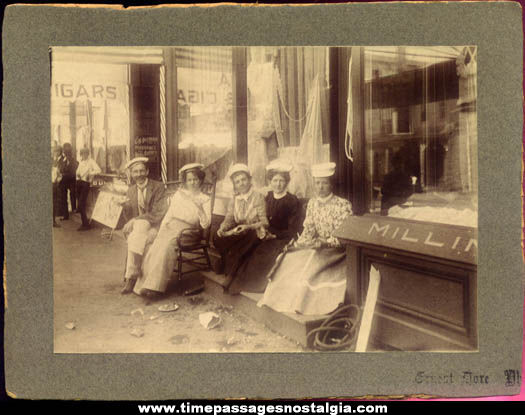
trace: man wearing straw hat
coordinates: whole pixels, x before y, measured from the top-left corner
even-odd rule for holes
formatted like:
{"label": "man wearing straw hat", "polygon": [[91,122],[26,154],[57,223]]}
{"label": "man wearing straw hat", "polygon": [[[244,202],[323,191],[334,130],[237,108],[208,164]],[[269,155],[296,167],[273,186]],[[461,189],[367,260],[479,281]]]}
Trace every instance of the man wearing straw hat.
{"label": "man wearing straw hat", "polygon": [[126,294],[132,292],[136,280],[140,274],[143,254],[147,243],[154,240],[161,222],[168,208],[164,184],[148,178],[149,172],[147,167],[148,157],[137,157],[129,161],[126,165],[133,183],[129,188],[127,193],[128,199],[123,206],[124,216],[128,222],[124,225],[123,232],[127,239],[128,249],[125,276],[125,283],[121,293]]}

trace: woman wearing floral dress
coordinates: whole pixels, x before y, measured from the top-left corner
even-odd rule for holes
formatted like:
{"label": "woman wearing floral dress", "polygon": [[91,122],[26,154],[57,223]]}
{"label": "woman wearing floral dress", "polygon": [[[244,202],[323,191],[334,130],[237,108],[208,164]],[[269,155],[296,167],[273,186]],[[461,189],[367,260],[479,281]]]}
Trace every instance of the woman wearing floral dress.
{"label": "woman wearing floral dress", "polygon": [[242,291],[263,293],[268,281],[266,277],[273,265],[276,258],[282,250],[297,233],[300,228],[300,203],[296,196],[286,191],[290,178],[291,165],[281,162],[272,162],[266,168],[268,181],[271,189],[265,197],[266,211],[269,222],[268,235],[255,249],[241,266],[236,277],[229,286],[229,292],[233,295]]}
{"label": "woman wearing floral dress", "polygon": [[292,248],[286,255],[273,275],[258,306],[265,305],[277,311],[311,315],[328,314],[337,308],[344,300],[346,288],[346,274],[345,253],[338,240],[333,234],[347,216],[352,214],[351,204],[346,200],[333,194],[331,179],[335,171],[335,163],[327,163],[312,167],[312,174],[317,195],[309,201],[305,220],[303,224],[304,229]]}
{"label": "woman wearing floral dress", "polygon": [[153,298],[164,292],[173,272],[177,257],[177,242],[182,230],[187,229],[195,229],[196,242],[200,240],[201,230],[210,226],[211,219],[211,212],[210,197],[200,191],[205,175],[202,164],[192,163],[181,168],[179,172],[184,184],[182,188],[175,193],[171,199],[170,206],[162,221],[157,236],[145,255],[142,266],[142,275],[137,279],[133,291],[137,294]]}

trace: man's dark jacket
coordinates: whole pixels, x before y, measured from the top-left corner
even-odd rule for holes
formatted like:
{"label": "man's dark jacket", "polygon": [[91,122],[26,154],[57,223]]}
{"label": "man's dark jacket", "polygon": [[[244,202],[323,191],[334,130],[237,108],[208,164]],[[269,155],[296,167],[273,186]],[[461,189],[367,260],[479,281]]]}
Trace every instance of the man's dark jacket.
{"label": "man's dark jacket", "polygon": [[150,179],[148,179],[145,202],[145,213],[139,216],[138,199],[138,190],[136,184],[131,185],[128,190],[127,196],[129,200],[124,206],[124,215],[126,222],[134,218],[146,220],[153,226],[159,225],[163,218],[168,208],[167,197],[164,184],[160,182]]}

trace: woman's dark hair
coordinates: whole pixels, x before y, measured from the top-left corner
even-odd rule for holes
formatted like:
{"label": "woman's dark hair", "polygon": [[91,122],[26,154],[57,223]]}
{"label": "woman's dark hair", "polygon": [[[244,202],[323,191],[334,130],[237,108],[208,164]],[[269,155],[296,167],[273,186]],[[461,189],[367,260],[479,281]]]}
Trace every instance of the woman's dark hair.
{"label": "woman's dark hair", "polygon": [[290,174],[289,172],[285,172],[274,170],[269,170],[267,173],[267,181],[269,182],[272,180],[275,175],[279,175],[283,177],[286,182],[286,185],[288,185],[291,179]]}
{"label": "woman's dark hair", "polygon": [[72,157],[72,150],[73,152],[72,145],[69,143],[64,143],[62,149],[65,155],[69,157]]}
{"label": "woman's dark hair", "polygon": [[188,169],[190,170],[186,170],[181,173],[182,182],[185,183],[187,179],[187,173],[191,172],[195,174],[199,179],[201,183],[201,185],[206,176],[206,174],[203,170],[199,169]]}

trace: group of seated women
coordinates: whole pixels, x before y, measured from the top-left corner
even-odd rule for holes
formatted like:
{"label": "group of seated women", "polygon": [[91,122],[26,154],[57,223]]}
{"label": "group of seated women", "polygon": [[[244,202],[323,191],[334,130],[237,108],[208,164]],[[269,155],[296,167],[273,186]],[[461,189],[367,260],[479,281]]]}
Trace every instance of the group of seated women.
{"label": "group of seated women", "polygon": [[[335,163],[326,163],[313,166],[311,170],[316,196],[308,201],[305,217],[299,199],[287,191],[292,166],[282,162],[271,162],[266,169],[270,191],[265,195],[254,188],[249,168],[243,164],[234,164],[227,173],[233,184],[234,194],[228,205],[224,219],[213,236],[213,244],[222,256],[222,271],[227,277],[225,290],[231,294],[237,294],[242,291],[264,293],[258,305],[265,305],[281,312],[292,312],[310,315],[330,313],[344,301],[346,282],[344,257],[345,253],[338,240],[333,234],[348,214],[352,214],[351,204],[346,200],[332,193]],[[173,196],[156,238],[144,257],[141,276],[133,289],[138,294],[144,291],[164,292],[174,269],[177,255],[177,242],[182,230],[187,228],[204,229],[211,225],[210,197],[200,191],[204,176],[203,166],[195,163],[183,167],[180,172],[184,186]]]}

